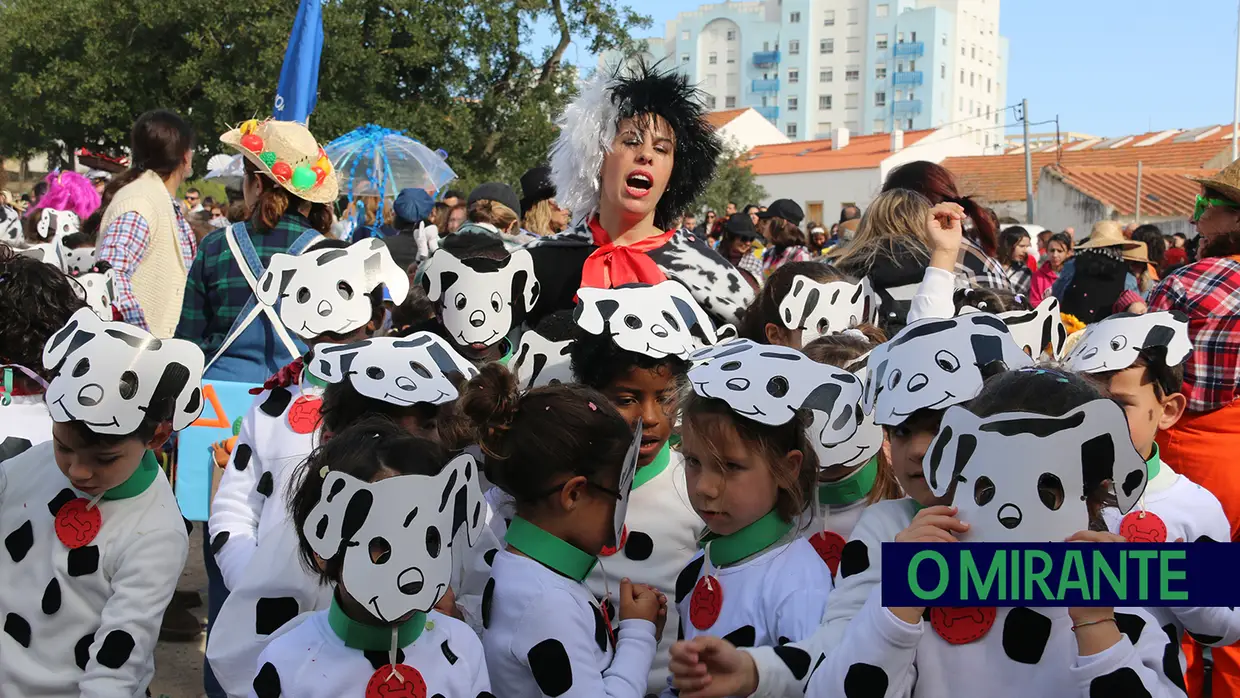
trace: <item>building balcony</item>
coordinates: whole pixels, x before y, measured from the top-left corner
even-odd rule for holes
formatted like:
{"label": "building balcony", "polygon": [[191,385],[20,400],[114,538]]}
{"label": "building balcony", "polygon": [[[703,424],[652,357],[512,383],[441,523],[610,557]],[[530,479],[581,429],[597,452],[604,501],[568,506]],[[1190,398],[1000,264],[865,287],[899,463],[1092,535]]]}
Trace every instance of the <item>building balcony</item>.
{"label": "building balcony", "polygon": [[897,57],[910,57],[914,58],[924,56],[925,48],[924,42],[919,41],[915,42],[904,42],[895,44],[893,53]]}
{"label": "building balcony", "polygon": [[924,78],[922,71],[898,71],[893,73],[892,81],[895,86],[922,86]]}
{"label": "building balcony", "polygon": [[893,105],[894,112],[898,114],[919,114],[922,108],[922,104],[921,100],[915,99],[910,100],[905,100],[895,101]]}
{"label": "building balcony", "polygon": [[780,83],[779,79],[756,79],[752,81],[751,92],[760,93],[774,93],[779,91]]}
{"label": "building balcony", "polygon": [[753,53],[753,64],[757,67],[766,67],[775,66],[780,63],[780,51],[776,50],[774,51],[762,51]]}
{"label": "building balcony", "polygon": [[758,106],[753,108],[762,116],[773,123],[779,118],[779,106]]}

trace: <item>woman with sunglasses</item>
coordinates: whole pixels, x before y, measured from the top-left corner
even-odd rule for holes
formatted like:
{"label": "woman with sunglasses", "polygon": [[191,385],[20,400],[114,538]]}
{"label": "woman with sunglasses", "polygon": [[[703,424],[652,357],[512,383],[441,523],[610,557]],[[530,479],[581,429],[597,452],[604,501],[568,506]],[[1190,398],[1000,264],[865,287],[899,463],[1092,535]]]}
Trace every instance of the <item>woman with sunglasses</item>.
{"label": "woman with sunglasses", "polygon": [[[1198,260],[1168,273],[1149,295],[1149,310],[1177,310],[1188,315],[1194,350],[1185,364],[1183,393],[1188,397],[1188,410],[1174,427],[1158,434],[1159,453],[1165,460],[1176,463],[1178,472],[1211,491],[1221,502],[1231,525],[1233,542],[1240,533],[1240,476],[1227,456],[1240,450],[1240,366],[1236,347],[1240,345],[1240,160],[1210,178],[1197,179],[1204,189],[1197,198],[1193,221],[1205,245]],[[1240,648],[1213,648],[1213,696],[1240,697]],[[1188,695],[1202,695],[1203,668],[1201,648],[1187,641],[1184,648],[1188,661]]]}

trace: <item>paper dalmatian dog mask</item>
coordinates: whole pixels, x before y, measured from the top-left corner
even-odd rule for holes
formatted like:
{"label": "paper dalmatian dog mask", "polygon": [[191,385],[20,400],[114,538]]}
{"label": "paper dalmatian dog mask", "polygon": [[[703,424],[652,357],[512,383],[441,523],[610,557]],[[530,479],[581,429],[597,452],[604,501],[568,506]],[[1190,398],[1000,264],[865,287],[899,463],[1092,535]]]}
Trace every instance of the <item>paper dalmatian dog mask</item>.
{"label": "paper dalmatian dog mask", "polygon": [[[830,433],[830,415],[823,412],[813,411],[813,420],[807,432],[818,459],[821,470],[838,466],[847,468],[863,465],[876,455],[881,448],[884,436],[882,428],[874,422],[873,416],[864,412],[863,402],[860,398],[855,406],[853,417],[857,424],[855,433],[844,441],[837,443],[824,443],[824,437]],[[855,360],[844,368],[863,379],[868,375],[868,354]]]}
{"label": "paper dalmatian dog mask", "polygon": [[540,293],[530,253],[524,249],[513,251],[505,260],[476,257],[460,259],[441,247],[429,260],[423,281],[429,299],[438,305],[441,322],[458,344],[492,346],[501,341],[537,302]]}
{"label": "paper dalmatian dog mask", "polygon": [[1132,444],[1124,411],[1110,399],[1096,399],[1059,417],[1013,412],[980,418],[959,405],[946,410],[940,430],[928,448],[923,467],[928,484],[937,496],[945,496],[954,482],[956,486],[953,504],[959,508],[959,517],[971,525],[963,540],[991,542],[1063,541],[1075,532],[1088,529],[1089,517],[1084,493],[1104,480],[1112,480],[1120,511],[1126,513],[1138,503],[1147,483],[1146,464]]}
{"label": "paper dalmatian dog mask", "polygon": [[620,496],[616,503],[614,515],[614,536],[610,543],[611,547],[617,547],[622,539],[632,488],[636,473],[639,458],[643,427],[642,420],[638,418],[634,430],[634,438],[626,455],[617,490]]}
{"label": "paper dalmatian dog mask", "polygon": [[948,319],[927,318],[906,326],[888,342],[880,345],[872,351],[868,362],[871,372],[865,389],[865,408],[880,426],[896,426],[919,409],[940,409],[965,402],[976,396],[986,378],[996,373],[1031,366],[1034,361],[1015,342],[1003,321],[989,313],[970,313]]}
{"label": "paper dalmatian dog mask", "polygon": [[[468,451],[451,460],[437,476],[403,475],[369,483],[342,472],[329,472],[324,479],[321,498],[309,514],[304,533],[313,551],[327,561],[343,555],[342,584],[380,620],[386,624],[410,613],[430,611],[448,589],[454,569],[452,543],[463,526],[466,530],[468,543],[473,546],[486,523],[477,458]],[[372,560],[372,546],[390,551],[376,562]]]}
{"label": "paper dalmatian dog mask", "polygon": [[409,289],[408,275],[396,265],[383,241],[368,237],[345,248],[318,249],[297,255],[275,253],[258,283],[256,298],[265,305],[278,307],[279,317],[286,327],[304,339],[311,339],[325,333],[348,333],[364,326],[371,320],[372,310],[369,294],[381,285],[386,287],[391,301],[398,305],[404,301]]}
{"label": "paper dalmatian dog mask", "polygon": [[521,336],[519,347],[512,366],[516,374],[520,389],[524,391],[543,386],[574,382],[575,378],[571,368],[571,359],[570,354],[573,343],[571,339],[560,341],[551,340],[534,330],[527,330]]}
{"label": "paper dalmatian dog mask", "polygon": [[62,271],[67,274],[83,274],[90,271],[96,260],[96,250],[95,246],[72,249],[63,246],[63,238],[58,238],[56,243],[58,260]]}
{"label": "paper dalmatian dog mask", "polygon": [[57,373],[46,390],[45,401],[54,422],[81,420],[94,432],[102,434],[131,434],[137,430],[150,410],[168,415],[175,430],[185,429],[197,418],[202,409],[201,380],[204,364],[203,352],[190,341],[156,338],[144,330],[124,323],[101,320],[91,308],[79,308],[65,326],[51,337],[44,348],[43,366]]}
{"label": "paper dalmatian dog mask", "polygon": [[657,358],[669,356],[685,357],[697,350],[714,344],[721,339],[709,317],[685,287],[678,282],[668,280],[655,285],[633,284],[618,288],[581,288],[578,292],[579,303],[574,314],[577,325],[591,334],[611,336],[616,345],[624,350]]}
{"label": "paper dalmatian dog mask", "polygon": [[868,277],[855,284],[844,281],[820,283],[806,276],[799,275],[793,278],[792,287],[780,302],[779,316],[787,329],[802,331],[802,344],[806,344],[822,336],[837,333],[862,323],[873,323],[877,317],[881,301],[878,295],[872,288]]}
{"label": "paper dalmatian dog mask", "polygon": [[828,416],[815,432],[815,440],[825,446],[843,443],[854,435],[859,423],[857,413],[863,390],[862,381],[848,371],[813,361],[797,350],[779,346],[757,344],[747,339],[740,339],[697,352],[689,358],[695,364],[687,373],[696,395],[723,400],[736,413],[763,424],[775,426],[789,423],[800,409],[810,409]]}
{"label": "paper dalmatian dog mask", "polygon": [[39,221],[36,225],[36,230],[38,237],[45,241],[49,241],[80,232],[81,221],[74,211],[66,211],[44,208],[41,212]]}
{"label": "paper dalmatian dog mask", "polygon": [[1160,311],[1139,315],[1128,313],[1115,314],[1087,328],[1065,360],[1066,367],[1074,372],[1091,373],[1121,370],[1132,366],[1142,351],[1160,349],[1166,352],[1166,366],[1176,366],[1184,362],[1192,352],[1193,346],[1188,334],[1188,317],[1179,311]]}
{"label": "paper dalmatian dog mask", "polygon": [[[1019,310],[996,314],[1007,326],[1015,342],[1029,355],[1036,358],[1058,359],[1067,340],[1067,332],[1063,323],[1058,299],[1049,295],[1034,309],[1029,311]],[[961,308],[958,315],[981,312],[978,308],[966,305]]]}
{"label": "paper dalmatian dog mask", "polygon": [[114,270],[109,267],[100,271],[90,271],[69,277],[80,297],[102,320],[109,321],[113,320],[112,306],[116,298]]}
{"label": "paper dalmatian dog mask", "polygon": [[438,405],[456,400],[460,394],[448,374],[459,373],[466,381],[478,374],[477,369],[453,350],[443,339],[426,332],[419,332],[407,337],[390,337],[374,338],[347,345],[321,345],[315,349],[308,366],[311,373],[333,384],[347,380],[361,395],[395,405],[407,406],[419,403]]}
{"label": "paper dalmatian dog mask", "polygon": [[22,238],[22,220],[20,215],[16,210],[6,205],[0,206],[0,244],[16,245]]}

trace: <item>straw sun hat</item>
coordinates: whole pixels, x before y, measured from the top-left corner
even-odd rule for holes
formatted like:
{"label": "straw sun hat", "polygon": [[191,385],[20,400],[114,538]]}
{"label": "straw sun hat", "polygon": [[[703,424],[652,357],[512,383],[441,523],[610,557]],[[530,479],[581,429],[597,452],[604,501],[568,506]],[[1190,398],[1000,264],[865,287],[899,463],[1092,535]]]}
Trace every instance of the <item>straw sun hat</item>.
{"label": "straw sun hat", "polygon": [[1212,177],[1206,178],[1189,178],[1206,187],[1213,189],[1223,194],[1231,201],[1235,203],[1240,203],[1240,160],[1237,160]]}
{"label": "straw sun hat", "polygon": [[1076,250],[1110,247],[1119,247],[1122,251],[1129,252],[1139,247],[1144,248],[1144,243],[1125,239],[1119,222],[1108,220],[1096,222],[1093,227],[1089,238],[1087,242],[1076,245]]}
{"label": "straw sun hat", "polygon": [[337,199],[339,190],[337,173],[325,153],[305,126],[300,123],[270,120],[251,120],[220,136],[223,143],[237,150],[263,173],[277,182],[290,193],[306,201],[323,204],[332,203]]}

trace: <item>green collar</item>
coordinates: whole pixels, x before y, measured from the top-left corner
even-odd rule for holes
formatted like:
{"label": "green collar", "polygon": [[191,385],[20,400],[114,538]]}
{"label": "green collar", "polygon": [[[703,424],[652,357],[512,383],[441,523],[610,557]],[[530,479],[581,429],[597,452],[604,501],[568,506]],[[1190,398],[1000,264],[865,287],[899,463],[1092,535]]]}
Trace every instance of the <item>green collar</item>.
{"label": "green collar", "polygon": [[498,360],[501,365],[507,366],[513,357],[515,352],[513,344],[505,337],[502,341],[501,339],[505,354]]}
{"label": "green collar", "polygon": [[749,557],[769,547],[782,538],[791,530],[793,523],[782,520],[776,510],[772,511],[737,532],[726,536],[718,536],[708,533],[699,544],[702,548],[709,542],[710,562],[717,567],[724,567]]}
{"label": "green collar", "polygon": [[860,500],[867,496],[873,487],[878,473],[878,456],[876,455],[860,468],[837,481],[822,483],[818,486],[819,503],[825,505],[848,505]]}
{"label": "green collar", "polygon": [[[328,616],[328,621],[331,628],[347,647],[365,651],[391,651],[393,626],[373,625],[359,622],[347,616],[333,595]],[[417,612],[408,620],[396,627],[397,631],[397,647],[402,648],[408,646],[418,638],[426,627],[427,613]]]}
{"label": "green collar", "polygon": [[1160,451],[1156,442],[1153,447],[1152,456],[1146,461],[1147,475],[1147,481],[1151,481],[1159,474],[1161,467]]}
{"label": "green collar", "polygon": [[153,451],[148,449],[143,456],[139,466],[129,478],[123,483],[106,491],[101,497],[106,500],[117,500],[131,498],[139,495],[146,491],[155,480],[160,470],[160,465]]}
{"label": "green collar", "polygon": [[329,385],[327,381],[318,377],[310,370],[307,367],[303,366],[302,375],[306,382],[321,389],[325,389]]}
{"label": "green collar", "polygon": [[579,582],[585,579],[598,562],[597,557],[590,555],[571,544],[549,533],[518,516],[514,516],[508,527],[505,537],[507,543],[527,556],[561,575]]}
{"label": "green collar", "polygon": [[663,472],[670,462],[670,442],[666,442],[651,463],[637,469],[632,486],[633,491],[637,489]]}

